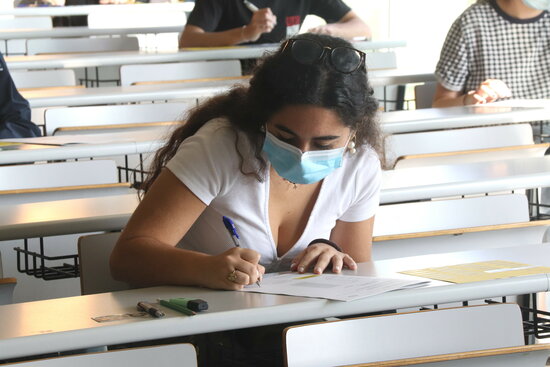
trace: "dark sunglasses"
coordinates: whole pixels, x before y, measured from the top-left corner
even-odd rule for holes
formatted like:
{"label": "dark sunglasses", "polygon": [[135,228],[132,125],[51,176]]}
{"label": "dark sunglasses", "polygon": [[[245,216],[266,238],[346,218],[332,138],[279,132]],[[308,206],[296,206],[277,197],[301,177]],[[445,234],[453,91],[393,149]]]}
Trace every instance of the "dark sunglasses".
{"label": "dark sunglasses", "polygon": [[332,67],[339,72],[348,74],[357,70],[365,61],[365,53],[353,48],[343,46],[333,47],[325,46],[316,41],[308,39],[288,39],[283,46],[282,52],[288,49],[295,60],[301,64],[312,65],[319,62],[328,55]]}

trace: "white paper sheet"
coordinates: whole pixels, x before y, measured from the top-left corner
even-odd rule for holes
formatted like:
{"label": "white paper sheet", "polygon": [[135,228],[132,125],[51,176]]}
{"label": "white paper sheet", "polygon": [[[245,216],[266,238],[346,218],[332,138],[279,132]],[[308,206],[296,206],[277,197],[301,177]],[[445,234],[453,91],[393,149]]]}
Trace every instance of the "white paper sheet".
{"label": "white paper sheet", "polygon": [[362,298],[377,295],[386,292],[400,289],[427,285],[430,281],[409,280],[389,278],[359,276],[338,274],[322,274],[318,275],[312,274],[301,274],[287,272],[281,273],[265,274],[260,287],[253,285],[245,287],[242,291],[276,294],[321,298],[344,301],[351,301]]}

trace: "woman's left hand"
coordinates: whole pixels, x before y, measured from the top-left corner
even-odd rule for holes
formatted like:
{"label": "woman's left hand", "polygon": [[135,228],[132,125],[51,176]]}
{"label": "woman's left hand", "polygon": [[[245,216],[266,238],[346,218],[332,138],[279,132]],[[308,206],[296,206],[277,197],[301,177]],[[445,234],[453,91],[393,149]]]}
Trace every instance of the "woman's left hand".
{"label": "woman's left hand", "polygon": [[300,273],[304,273],[308,269],[312,267],[315,274],[321,274],[332,263],[332,273],[340,273],[344,265],[345,266],[354,271],[357,267],[355,261],[347,254],[339,251],[329,245],[322,243],[316,243],[309,246],[294,258],[291,265],[291,271],[296,271]]}

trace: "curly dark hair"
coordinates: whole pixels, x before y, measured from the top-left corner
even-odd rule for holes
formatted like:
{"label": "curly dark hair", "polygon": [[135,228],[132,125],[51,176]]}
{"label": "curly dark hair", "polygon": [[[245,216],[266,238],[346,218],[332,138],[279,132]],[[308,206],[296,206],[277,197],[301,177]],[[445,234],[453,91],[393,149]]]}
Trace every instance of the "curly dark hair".
{"label": "curly dark hair", "polygon": [[[235,129],[244,132],[252,144],[258,164],[254,172],[244,172],[241,154],[241,170],[243,174],[252,174],[261,181],[267,164],[262,155],[262,148],[265,137],[264,127],[269,118],[283,108],[290,105],[311,105],[330,109],[337,113],[343,123],[355,132],[356,146],[369,145],[382,156],[382,140],[377,118],[378,102],[372,95],[373,91],[369,84],[365,65],[361,65],[355,72],[343,73],[333,69],[328,57],[324,57],[321,62],[310,65],[305,65],[297,62],[283,43],[277,51],[264,57],[255,68],[249,86],[237,85],[226,93],[213,97],[191,110],[185,124],[176,129],[163,147],[157,151],[148,176],[141,188],[146,192],[160,173],[162,169],[175,154],[180,144],[188,137],[196,133],[206,122],[218,117],[225,117]],[[324,35],[302,34],[293,38],[298,39],[311,39],[326,47],[352,47],[350,43],[342,39]]]}

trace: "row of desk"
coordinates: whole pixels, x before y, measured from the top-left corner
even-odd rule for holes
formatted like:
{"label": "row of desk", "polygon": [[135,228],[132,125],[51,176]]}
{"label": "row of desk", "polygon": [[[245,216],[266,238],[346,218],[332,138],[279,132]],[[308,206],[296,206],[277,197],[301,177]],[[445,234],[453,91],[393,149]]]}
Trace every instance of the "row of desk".
{"label": "row of desk", "polygon": [[[533,100],[531,101],[505,101],[486,106],[465,106],[440,109],[436,108],[418,110],[385,112],[380,114],[381,127],[384,134],[406,133],[446,129],[537,121],[547,119],[550,114],[550,100]],[[0,150],[0,164],[10,164],[48,160],[52,160],[151,153],[160,147],[167,132],[161,129],[154,129],[136,132],[129,129],[126,133],[122,132],[103,134],[49,136],[47,137],[20,139],[8,139],[34,145],[26,147],[34,149]],[[227,80],[217,82],[199,83],[201,87],[186,89],[179,89],[172,85],[164,92],[170,91],[172,99],[176,96],[206,96],[229,87]],[[150,93],[150,97],[154,97],[153,84],[129,87],[109,87],[117,89],[125,88]],[[128,100],[133,94],[121,95],[112,90],[113,99]],[[97,101],[98,94],[89,93],[82,97],[88,101]],[[108,88],[94,88],[89,90],[94,91]],[[194,83],[185,83],[189,86]]]}
{"label": "row of desk", "polygon": [[[550,156],[525,159],[514,159],[499,161],[480,162],[472,164],[463,164],[432,166],[420,168],[409,168],[383,172],[380,200],[381,204],[385,204],[436,198],[544,187],[550,187]],[[18,239],[107,230],[118,230],[122,229],[138,204],[137,194],[120,194],[101,197],[92,197],[79,199],[57,200],[22,204],[0,205],[0,241]]]}
{"label": "row of desk", "polygon": [[[265,52],[274,52],[280,44],[262,44],[260,45],[234,46],[206,48],[190,48],[176,51],[156,52],[134,51],[98,52],[83,53],[18,56],[10,56],[5,58],[10,70],[72,68],[133,64],[178,62],[212,60],[260,58]],[[402,47],[407,44],[403,41],[383,41],[358,41],[353,43],[355,47],[364,51],[372,51],[382,49]],[[57,29],[36,31],[36,38],[47,37],[48,32],[59,32],[59,37],[77,36],[77,32],[84,32],[84,27],[73,27],[66,29]],[[174,32],[182,31],[168,27],[161,27],[155,32],[151,31],[150,33],[158,33],[165,28],[165,31]],[[147,33],[145,29],[139,32],[131,28],[127,33]],[[97,29],[102,34],[108,34],[108,31],[117,31],[109,29]],[[22,34],[26,31],[13,30],[5,33],[14,33],[18,32]],[[0,39],[4,33],[0,32]]]}
{"label": "row of desk", "polygon": [[[0,360],[30,355],[150,340],[281,323],[304,321],[334,316],[343,316],[396,309],[540,292],[550,291],[550,281],[547,273],[534,275],[461,284],[433,281],[426,287],[394,291],[350,302],[333,301],[321,299],[232,291],[220,291],[191,287],[157,287],[7,305],[0,307]],[[550,248],[549,244],[535,245],[524,246],[412,257],[361,263],[355,272],[343,271],[349,274],[405,278],[412,277],[396,273],[400,271],[481,261],[502,260],[550,266]],[[91,317],[134,313],[138,301],[154,302],[158,299],[167,299],[176,297],[201,298],[209,302],[209,309],[194,316],[184,316],[166,308],[166,317],[161,319],[143,318],[133,318],[101,323],[94,321]]]}

